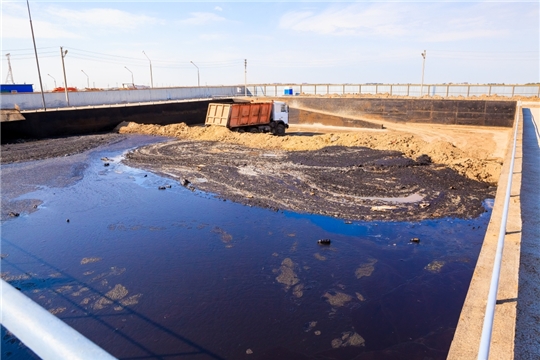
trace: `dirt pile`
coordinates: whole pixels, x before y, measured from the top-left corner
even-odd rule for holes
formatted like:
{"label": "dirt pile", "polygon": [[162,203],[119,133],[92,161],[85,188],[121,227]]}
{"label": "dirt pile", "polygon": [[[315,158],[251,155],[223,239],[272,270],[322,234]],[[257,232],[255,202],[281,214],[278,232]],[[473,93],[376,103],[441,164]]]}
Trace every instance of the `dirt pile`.
{"label": "dirt pile", "polygon": [[[471,179],[493,184],[497,183],[502,163],[502,158],[489,158],[485,152],[460,148],[448,141],[436,140],[429,142],[424,140],[421,136],[413,134],[414,128],[410,132],[398,131],[382,131],[348,132],[317,134],[289,133],[285,136],[279,137],[268,134],[253,134],[233,132],[224,127],[214,126],[206,127],[200,126],[190,127],[183,123],[164,126],[154,125],[144,125],[124,122],[117,127],[117,131],[122,134],[145,134],[165,136],[197,141],[216,141],[245,146],[250,148],[274,150],[297,151],[310,151],[317,150],[330,146],[357,147],[365,147],[377,150],[393,150],[401,152],[409,158],[414,159],[421,155],[428,155],[434,163],[443,164]],[[481,149],[482,144],[476,146]]]}

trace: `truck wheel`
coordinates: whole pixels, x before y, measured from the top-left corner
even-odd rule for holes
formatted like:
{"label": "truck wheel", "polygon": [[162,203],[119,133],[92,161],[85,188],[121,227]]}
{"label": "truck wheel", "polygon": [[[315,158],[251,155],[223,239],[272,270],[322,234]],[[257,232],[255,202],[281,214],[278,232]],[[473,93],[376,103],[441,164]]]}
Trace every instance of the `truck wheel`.
{"label": "truck wheel", "polygon": [[277,124],[275,128],[275,135],[280,136],[284,136],[285,134],[285,125],[280,123],[281,124]]}
{"label": "truck wheel", "polygon": [[248,131],[251,133],[259,133],[259,130],[256,128],[252,128]]}

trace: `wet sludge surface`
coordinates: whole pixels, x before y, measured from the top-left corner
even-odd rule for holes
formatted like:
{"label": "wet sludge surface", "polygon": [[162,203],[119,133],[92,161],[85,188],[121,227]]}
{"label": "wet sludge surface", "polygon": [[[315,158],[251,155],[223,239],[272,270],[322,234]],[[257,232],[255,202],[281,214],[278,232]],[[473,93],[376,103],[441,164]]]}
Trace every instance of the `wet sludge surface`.
{"label": "wet sludge surface", "polygon": [[[27,203],[34,211],[22,210],[19,217],[2,221],[2,278],[118,358],[316,359],[445,359],[490,216],[489,201],[485,202],[487,212],[471,220],[447,218],[409,222],[379,222],[347,221],[329,217],[271,210],[234,203],[184,186],[174,180],[122,165],[121,156],[125,149],[157,140],[146,137],[130,137],[124,141],[92,152],[68,157],[2,166],[2,201]],[[2,358],[23,359],[31,356],[3,329]],[[20,180],[4,189],[4,181],[16,178]],[[318,245],[318,239],[331,239],[331,245]],[[103,157],[110,165],[105,168]]]}

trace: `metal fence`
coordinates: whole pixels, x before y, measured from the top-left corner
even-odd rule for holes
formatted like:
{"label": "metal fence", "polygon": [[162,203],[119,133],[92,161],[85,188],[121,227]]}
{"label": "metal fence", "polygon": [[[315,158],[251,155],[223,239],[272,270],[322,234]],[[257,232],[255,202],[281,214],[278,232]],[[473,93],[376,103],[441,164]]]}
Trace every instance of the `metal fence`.
{"label": "metal fence", "polygon": [[254,84],[247,86],[248,92],[254,96],[310,95],[369,95],[386,94],[396,96],[405,96],[418,97],[423,95],[447,97],[457,96],[470,97],[474,96],[493,95],[510,97],[515,96],[540,96],[540,85],[481,85],[459,84],[439,84],[423,85],[423,87],[419,84]]}
{"label": "metal fence", "polygon": [[[433,84],[429,85],[409,84],[253,84],[245,86],[241,85],[193,87],[163,88],[132,90],[113,90],[68,92],[69,101],[64,93],[44,93],[45,102],[48,109],[84,106],[93,106],[123,104],[145,103],[219,97],[257,96],[275,97],[289,95],[384,95],[419,97],[425,95],[430,96],[451,97],[456,96],[469,97],[487,95],[495,95],[508,97],[517,96],[540,96],[540,85],[481,85]],[[1,109],[13,109],[16,105],[21,110],[36,110],[44,108],[40,92],[29,93],[1,94]]]}
{"label": "metal fence", "polygon": [[46,360],[63,359],[86,360],[114,360],[115,358],[104,350],[33,301],[2,279],[0,279],[0,292],[2,301],[0,323],[36,354],[41,358]]}

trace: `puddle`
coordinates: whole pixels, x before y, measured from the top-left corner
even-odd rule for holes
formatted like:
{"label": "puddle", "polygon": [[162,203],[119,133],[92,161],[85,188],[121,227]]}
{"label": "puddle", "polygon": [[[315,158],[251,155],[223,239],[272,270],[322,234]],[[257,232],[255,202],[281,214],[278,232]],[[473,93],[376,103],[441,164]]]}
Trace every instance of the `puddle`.
{"label": "puddle", "polygon": [[[291,359],[302,358],[352,359],[364,353],[374,358],[390,353],[412,358],[418,354],[434,359],[445,359],[466,293],[489,218],[490,206],[481,218],[469,220],[444,219],[418,222],[353,222],[327,217],[266,210],[221,200],[212,195],[190,190],[171,180],[120,164],[121,155],[126,149],[156,138],[134,137],[124,142],[68,159],[52,159],[1,167],[22,179],[11,200],[40,199],[36,210],[2,222],[2,277],[58,317],[118,358],[198,358],[233,359],[246,357]],[[28,351],[2,329],[2,359],[29,359]],[[41,182],[40,171],[45,168],[59,171],[57,183],[48,171]],[[65,181],[73,167],[77,169],[75,180]],[[332,239],[329,246],[318,245],[317,239]],[[107,158],[110,166],[104,166],[102,158]]]}

